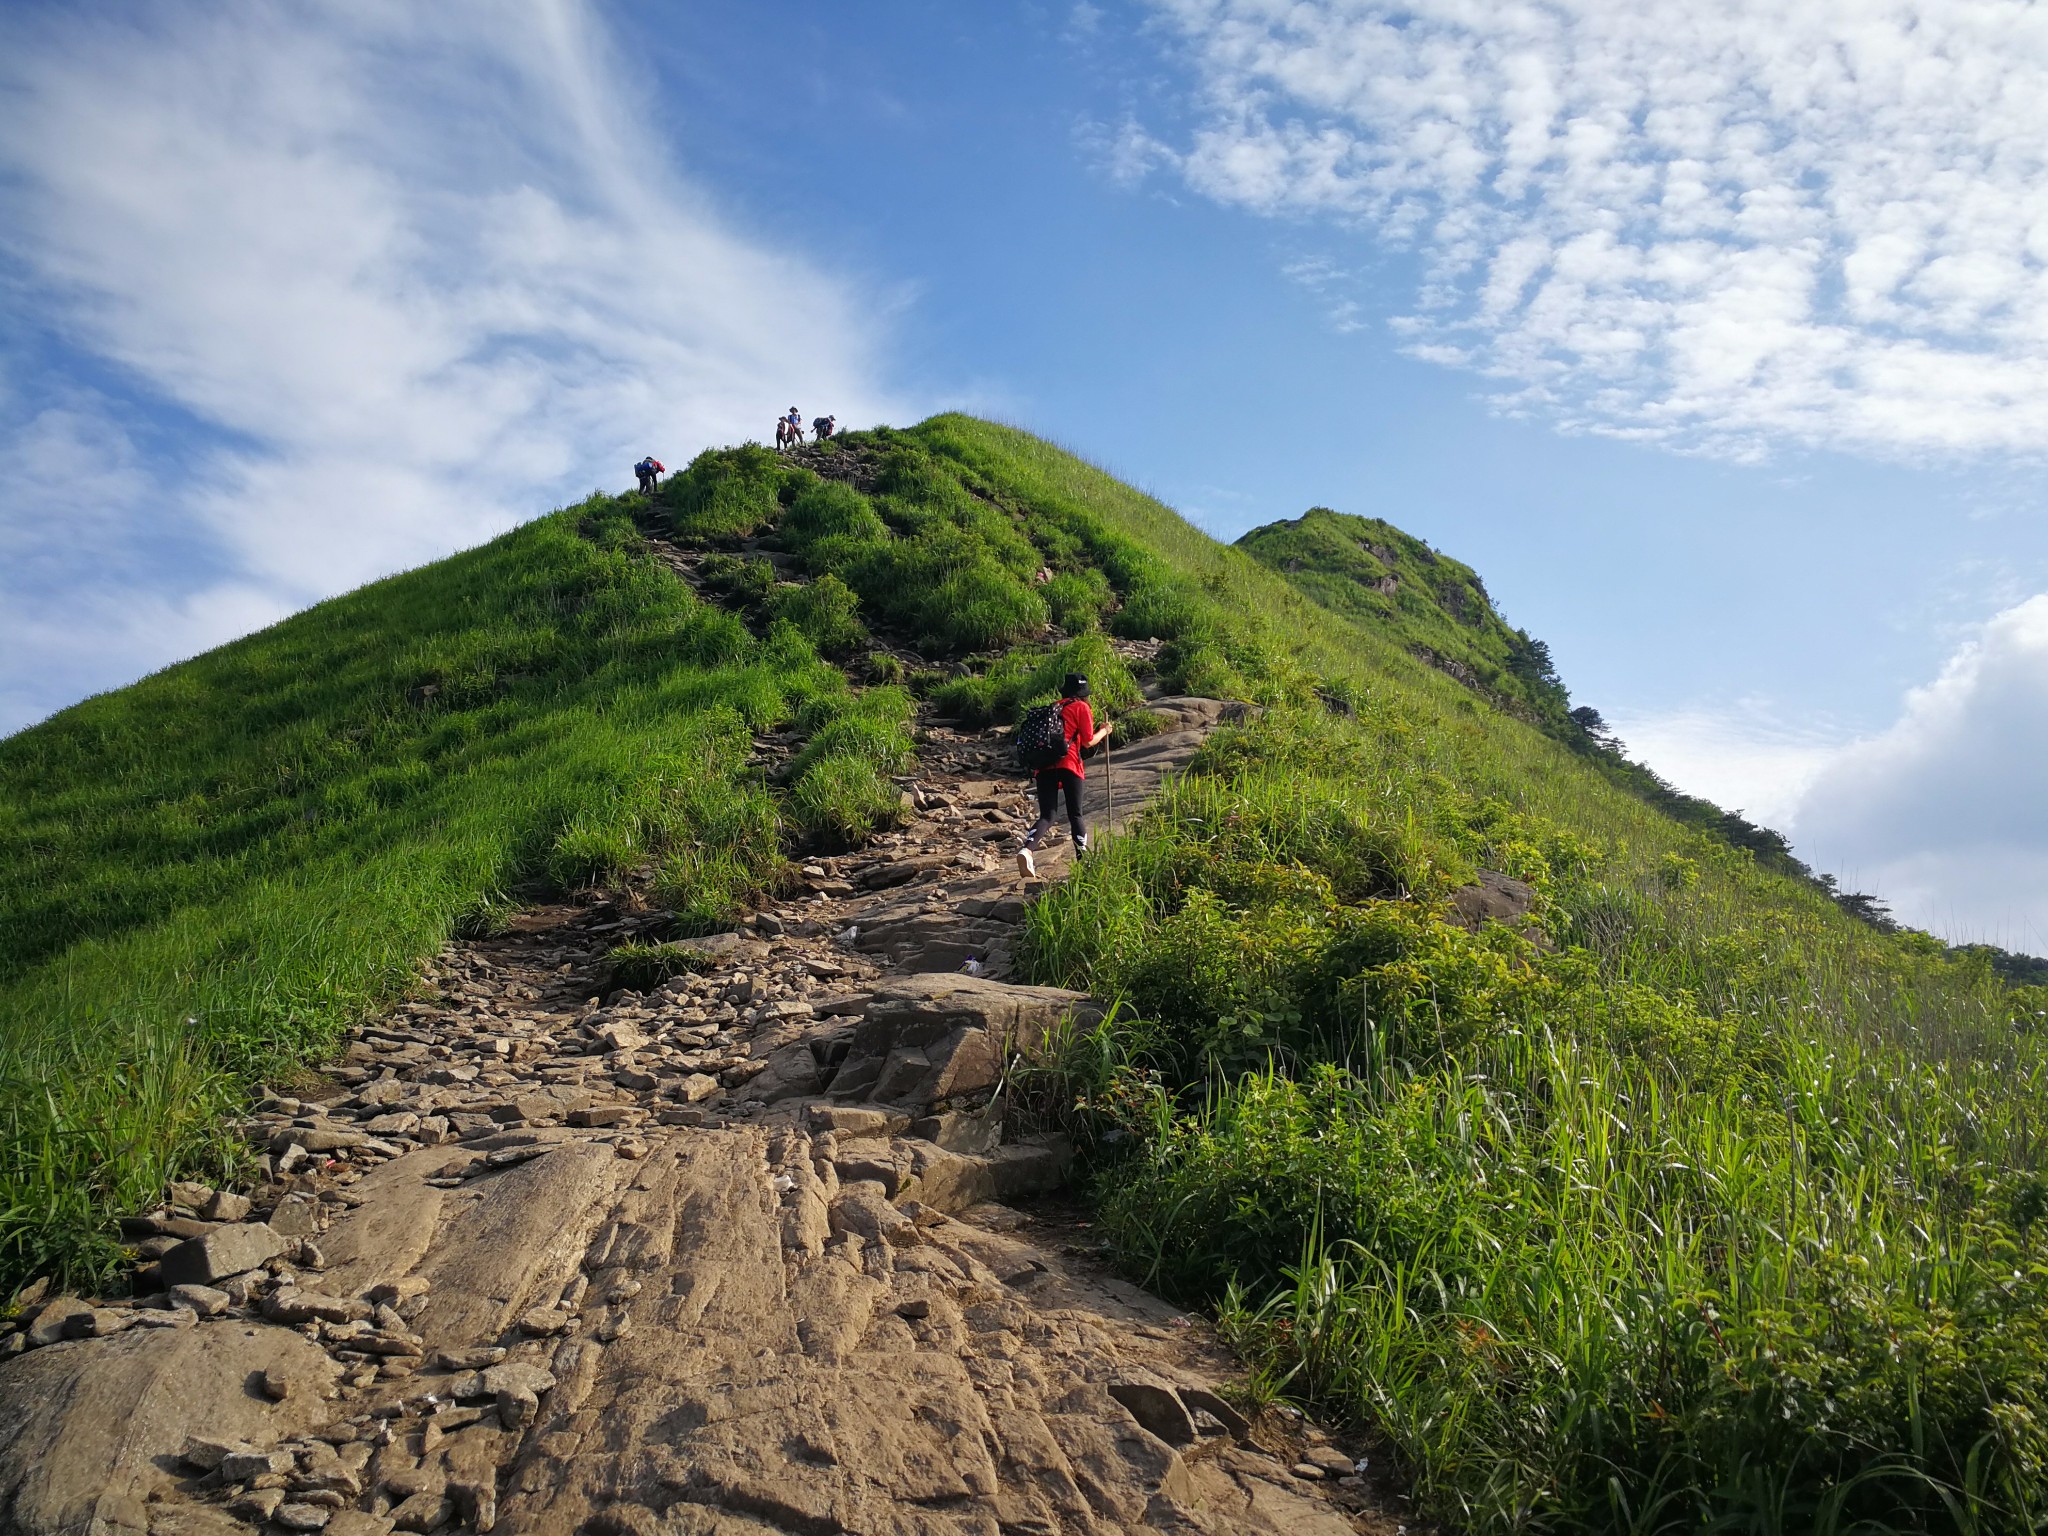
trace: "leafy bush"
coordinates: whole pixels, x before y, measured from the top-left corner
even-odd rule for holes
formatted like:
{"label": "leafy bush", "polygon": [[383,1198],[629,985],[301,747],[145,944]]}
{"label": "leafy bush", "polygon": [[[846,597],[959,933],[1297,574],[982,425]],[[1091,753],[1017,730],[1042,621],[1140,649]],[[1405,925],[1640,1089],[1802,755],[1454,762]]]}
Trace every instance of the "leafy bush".
{"label": "leafy bush", "polygon": [[655,989],[678,975],[702,972],[713,968],[715,961],[701,950],[672,942],[650,944],[638,941],[613,947],[605,957],[608,975],[605,990],[620,988],[643,992]]}
{"label": "leafy bush", "polygon": [[776,589],[767,606],[772,617],[788,621],[804,634],[822,655],[841,660],[865,642],[868,634],[860,619],[858,597],[837,577],[828,573],[809,583]]}
{"label": "leafy bush", "polygon": [[1115,597],[1107,579],[1098,569],[1086,568],[1058,573],[1042,590],[1054,623],[1072,633],[1096,628],[1103,614],[1114,604]]}
{"label": "leafy bush", "polygon": [[794,474],[771,449],[751,444],[742,447],[701,452],[658,496],[670,515],[676,535],[687,540],[744,538],[777,520],[781,512],[781,497]]}

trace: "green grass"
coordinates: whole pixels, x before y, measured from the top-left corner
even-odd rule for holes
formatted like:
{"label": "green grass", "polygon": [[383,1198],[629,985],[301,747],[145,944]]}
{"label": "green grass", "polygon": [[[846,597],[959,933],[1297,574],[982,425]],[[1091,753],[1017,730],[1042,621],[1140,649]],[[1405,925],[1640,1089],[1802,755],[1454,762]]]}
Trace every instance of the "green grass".
{"label": "green grass", "polygon": [[[0,1134],[0,1284],[51,1268],[84,1279],[118,1257],[109,1216],[149,1205],[180,1171],[226,1174],[238,1153],[216,1127],[252,1080],[319,1057],[364,1010],[410,986],[419,963],[463,925],[488,926],[524,879],[573,888],[648,869],[687,932],[725,926],[780,867],[785,810],[747,761],[753,732],[853,707],[846,681],[789,625],[760,640],[642,557],[622,504],[601,500],[535,522],[473,553],[368,587],[121,691],[88,701],[0,745],[0,849],[12,877],[0,895]],[[829,752],[812,752],[813,772],[832,772]]]}
{"label": "green grass", "polygon": [[[1569,719],[1536,643],[1501,625],[1472,574],[1385,527],[1320,514],[1227,548],[1096,467],[1015,429],[948,414],[909,430],[848,434],[818,474],[757,448],[705,454],[652,502],[594,500],[442,564],[370,587],[0,743],[0,843],[17,878],[0,895],[1,1277],[104,1272],[115,1213],[149,1203],[169,1175],[229,1169],[219,1118],[260,1074],[317,1058],[350,1022],[406,988],[450,933],[490,929],[526,891],[645,878],[686,934],[728,925],[800,849],[851,846],[900,817],[913,695],[969,723],[1004,722],[1082,669],[1106,713],[1142,725],[1139,683],[1258,700],[1263,717],[1213,737],[1187,779],[1030,908],[1025,955],[1037,979],[1091,987],[1122,1009],[1029,1076],[1028,1096],[1088,1147],[1104,1224],[1130,1272],[1216,1314],[1247,1356],[1251,1383],[1375,1425],[1395,1443],[1431,1513],[1481,1531],[2038,1531],[2048,1443],[2048,1176],[2041,1159],[2048,997],[2011,958],[1855,922],[1766,835],[1628,769]],[[1452,926],[1447,900],[1483,866],[1533,885],[1529,933]],[[707,605],[639,552],[635,516],[704,551]],[[801,747],[772,777],[749,765],[758,733],[789,728]],[[656,948],[616,955],[621,974],[658,979],[683,960]],[[1161,642],[1140,677],[1111,648],[1115,639]],[[1394,575],[1421,607],[1360,601]]]}
{"label": "green grass", "polygon": [[1076,672],[1090,679],[1092,704],[1097,712],[1117,721],[1127,717],[1143,697],[1137,677],[1104,639],[1092,632],[1048,649],[1019,648],[996,658],[984,669],[942,684],[932,691],[932,703],[939,712],[969,727],[1014,723],[1030,708],[1057,700],[1065,677]]}
{"label": "green grass", "polygon": [[1332,611],[1360,619],[1379,632],[1396,637],[1406,649],[1529,719],[1556,727],[1566,722],[1567,698],[1553,671],[1546,646],[1499,618],[1477,572],[1385,522],[1315,507],[1299,518],[1269,524],[1241,536],[1236,545]]}
{"label": "green grass", "polygon": [[612,947],[605,957],[609,970],[605,989],[622,988],[645,992],[656,988],[679,975],[699,973],[712,969],[716,961],[706,953],[672,941],[652,943],[637,941]]}
{"label": "green grass", "polygon": [[[1352,723],[1288,709],[1220,738],[1135,834],[1108,844],[1029,914],[1037,976],[1123,997],[1129,1015],[1071,1068],[1080,1126],[1097,1146],[1135,1148],[1103,1173],[1103,1220],[1136,1275],[1185,1301],[1213,1303],[1262,1376],[1302,1399],[1375,1424],[1401,1448],[1431,1509],[1462,1527],[1490,1530],[1880,1529],[2030,1530],[2048,1419],[2048,1182],[2041,1167],[2043,997],[2005,987],[1981,959],[1870,932],[1815,895],[1696,832],[1649,847],[1576,830],[1458,786],[1484,773],[1417,746],[1393,714]],[[1548,949],[1497,926],[1475,936],[1438,919],[1447,891],[1482,862],[1534,882]]]}

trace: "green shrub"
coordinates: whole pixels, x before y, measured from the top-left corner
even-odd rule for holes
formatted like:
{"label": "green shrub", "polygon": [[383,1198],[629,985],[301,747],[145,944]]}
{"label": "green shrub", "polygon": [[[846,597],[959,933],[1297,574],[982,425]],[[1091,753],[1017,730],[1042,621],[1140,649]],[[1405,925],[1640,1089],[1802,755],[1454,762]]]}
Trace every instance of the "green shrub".
{"label": "green shrub", "polygon": [[966,728],[978,728],[1012,716],[1014,694],[1005,690],[1003,682],[987,674],[972,674],[944,682],[931,691],[931,701],[938,714],[955,720]]}
{"label": "green shrub", "polygon": [[870,764],[882,775],[906,772],[915,758],[908,726],[913,707],[909,695],[900,688],[884,687],[853,693],[820,695],[799,712],[798,727],[809,733],[808,739],[787,773],[792,782],[799,780],[819,761],[832,756],[850,756]]}
{"label": "green shrub", "polygon": [[1110,628],[1118,635],[1133,639],[1153,638],[1191,643],[1208,639],[1215,633],[1216,623],[1200,595],[1183,583],[1154,577],[1135,587],[1125,596],[1122,606],[1112,618]]}
{"label": "green shrub", "polygon": [[799,834],[815,845],[832,849],[859,847],[876,831],[900,823],[904,816],[900,790],[862,756],[826,756],[812,765],[795,784],[789,796],[790,817]]}
{"label": "green shrub", "polygon": [[1079,632],[1095,628],[1116,599],[1107,579],[1098,569],[1087,568],[1057,574],[1042,590],[1054,623],[1071,632]]}
{"label": "green shrub", "polygon": [[1125,710],[1114,717],[1114,745],[1134,744],[1168,730],[1172,723],[1168,716],[1151,709],[1138,708]]}
{"label": "green shrub", "polygon": [[[2048,1403],[2048,1334],[2039,1312],[2048,1240],[2025,1100],[2048,1070],[2030,1056],[2022,1099],[1984,1057],[1931,1059],[1819,1021],[1841,1004],[1867,1010],[1879,970],[1952,962],[1900,951],[1873,971],[1876,949],[1826,1009],[1824,976],[1783,927],[1700,927],[1712,891],[1767,878],[1741,860],[1645,859],[1634,884],[1620,885],[1608,852],[1499,798],[1463,796],[1418,760],[1416,740],[1366,699],[1357,725],[1319,709],[1282,709],[1217,735],[1135,832],[1108,844],[1027,912],[1026,955],[1032,975],[1121,997],[1126,1011],[1069,1071],[1083,1139],[1111,1155],[1098,1184],[1104,1223],[1132,1272],[1184,1301],[1211,1301],[1259,1380],[1377,1424],[1403,1452],[1428,1506],[1476,1531],[1609,1528],[1617,1504],[1663,1508],[1668,1530],[1746,1523],[1764,1500],[1800,1529],[1823,1507],[1874,1530],[2010,1530],[2033,1494],[2038,1404]],[[1593,947],[1547,950],[1496,924],[1476,934],[1442,921],[1443,900],[1481,859],[1532,881],[1543,914]]]}
{"label": "green shrub", "polygon": [[614,947],[606,954],[607,978],[603,988],[607,991],[620,988],[643,992],[653,990],[679,975],[702,972],[713,968],[715,962],[701,950],[672,942],[650,943],[636,941]]}
{"label": "green shrub", "polygon": [[959,652],[994,648],[1043,631],[1049,618],[1044,600],[1029,586],[991,562],[978,562],[947,575],[922,604],[914,627],[919,644],[935,650]]}
{"label": "green shrub", "polygon": [[866,497],[844,483],[814,479],[801,487],[791,501],[780,527],[783,535],[800,552],[826,539],[844,539],[856,544],[883,542],[889,537],[888,528]]}
{"label": "green shrub", "polygon": [[1250,697],[1254,690],[1220,646],[1204,643],[1174,643],[1162,654],[1161,664],[1168,686],[1178,694],[1200,697],[1238,699]]}
{"label": "green shrub", "polygon": [[841,660],[867,641],[867,631],[860,621],[858,597],[837,577],[828,573],[807,584],[776,589],[768,604],[768,611],[776,618],[786,620],[800,630],[823,656]]}
{"label": "green shrub", "polygon": [[603,812],[578,812],[575,820],[555,838],[546,863],[546,873],[559,887],[574,888],[605,883],[626,875],[646,854],[635,817],[610,817]]}
{"label": "green shrub", "polygon": [[1115,719],[1136,705],[1143,694],[1125,662],[1100,635],[1084,635],[1047,650],[1016,649],[996,659],[984,673],[949,680],[933,690],[931,699],[938,710],[969,726],[1014,722],[1026,707],[1057,699],[1065,676],[1076,672],[1090,678],[1092,707],[1100,717]]}
{"label": "green shrub", "polygon": [[760,556],[739,556],[714,552],[705,557],[699,567],[699,575],[708,589],[743,608],[763,607],[778,583],[773,564]]}
{"label": "green shrub", "polygon": [[776,521],[781,511],[781,495],[799,472],[790,469],[771,449],[751,444],[742,447],[701,452],[659,495],[678,537],[688,540],[743,538]]}

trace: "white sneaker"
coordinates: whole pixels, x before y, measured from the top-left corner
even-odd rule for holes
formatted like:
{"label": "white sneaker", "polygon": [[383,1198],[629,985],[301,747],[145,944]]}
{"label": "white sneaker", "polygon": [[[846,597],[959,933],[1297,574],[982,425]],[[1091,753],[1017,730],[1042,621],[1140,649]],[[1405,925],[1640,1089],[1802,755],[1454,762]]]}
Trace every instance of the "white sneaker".
{"label": "white sneaker", "polygon": [[1089,845],[1089,837],[1085,834],[1073,840],[1076,857],[1088,853]]}
{"label": "white sneaker", "polygon": [[1035,878],[1036,874],[1035,859],[1032,851],[1028,848],[1021,848],[1016,855],[1016,862],[1020,875],[1026,879]]}

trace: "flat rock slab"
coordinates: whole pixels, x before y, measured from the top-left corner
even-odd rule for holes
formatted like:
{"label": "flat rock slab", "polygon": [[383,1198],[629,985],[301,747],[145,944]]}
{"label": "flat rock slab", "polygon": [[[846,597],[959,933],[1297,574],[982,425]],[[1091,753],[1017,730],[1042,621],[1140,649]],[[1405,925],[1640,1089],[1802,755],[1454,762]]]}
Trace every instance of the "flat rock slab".
{"label": "flat rock slab", "polygon": [[[320,1395],[339,1373],[324,1352],[294,1331],[280,1327],[219,1322],[188,1329],[131,1330],[115,1337],[54,1345],[17,1358],[0,1369],[0,1526],[28,1536],[146,1536],[152,1524],[151,1500],[164,1498],[176,1487],[172,1469],[189,1435],[199,1429],[224,1438],[269,1443],[323,1420],[328,1410]],[[265,1372],[315,1387],[274,1402],[259,1387]]]}
{"label": "flat rock slab", "polygon": [[[1116,1283],[1078,1284],[1031,1244],[945,1216],[922,1198],[958,1156],[894,1136],[846,1139],[827,1107],[816,1136],[793,1126],[657,1131],[636,1160],[594,1141],[544,1144],[533,1159],[448,1191],[428,1191],[413,1173],[445,1166],[447,1152],[429,1148],[380,1173],[380,1198],[346,1214],[324,1237],[379,1298],[427,1297],[417,1323],[431,1347],[424,1370],[329,1400],[338,1373],[316,1344],[283,1325],[231,1319],[46,1347],[0,1368],[0,1498],[7,1529],[35,1536],[220,1536],[227,1498],[181,1476],[175,1459],[194,1430],[236,1447],[237,1466],[312,1466],[306,1430],[339,1418],[385,1425],[361,1478],[338,1475],[341,1530],[373,1536],[364,1519],[437,1524],[444,1498],[463,1526],[525,1533],[837,1531],[893,1536],[1164,1529],[1218,1536],[1341,1536],[1351,1527],[1272,1458],[1224,1437],[1200,1439],[1182,1402],[1213,1390],[1207,1381],[1173,1379],[1171,1308]],[[431,1240],[371,1209],[433,1192]],[[302,1384],[274,1403],[262,1385],[284,1377]]]}
{"label": "flat rock slab", "polygon": [[283,1252],[288,1245],[286,1238],[264,1223],[242,1223],[223,1226],[187,1240],[165,1254],[161,1262],[164,1284],[205,1284],[254,1269]]}

